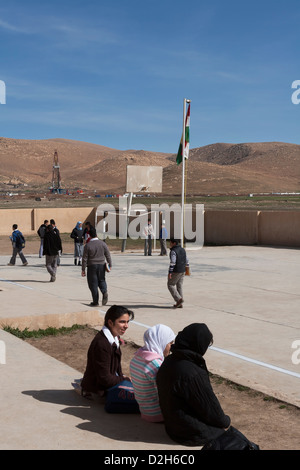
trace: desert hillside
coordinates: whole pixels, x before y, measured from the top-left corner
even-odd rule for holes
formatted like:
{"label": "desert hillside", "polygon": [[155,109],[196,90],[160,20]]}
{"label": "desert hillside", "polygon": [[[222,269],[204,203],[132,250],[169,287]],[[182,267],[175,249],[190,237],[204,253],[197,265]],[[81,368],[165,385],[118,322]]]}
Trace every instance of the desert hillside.
{"label": "desert hillside", "polygon": [[[0,156],[1,160],[0,177],[0,191],[21,190],[48,191],[52,183],[52,174],[54,159],[54,152],[57,151],[61,178],[61,187],[71,190],[78,188],[100,192],[125,192],[127,165],[163,166],[163,194],[181,194],[182,165],[176,166],[176,155],[140,150],[118,150],[90,143],[60,139],[38,140],[21,140],[2,137],[0,141]],[[276,142],[264,143],[244,143],[238,144],[218,143],[190,150],[190,157],[186,165],[187,177],[187,194],[225,194],[263,192],[298,192],[300,188],[300,145]]]}

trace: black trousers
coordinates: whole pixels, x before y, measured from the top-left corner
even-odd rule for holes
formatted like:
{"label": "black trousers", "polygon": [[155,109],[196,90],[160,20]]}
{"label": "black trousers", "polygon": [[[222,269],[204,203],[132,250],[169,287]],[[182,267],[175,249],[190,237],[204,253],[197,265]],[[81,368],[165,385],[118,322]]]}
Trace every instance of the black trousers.
{"label": "black trousers", "polygon": [[91,292],[93,301],[95,303],[99,303],[99,294],[98,287],[103,295],[107,292],[107,286],[105,278],[105,264],[98,264],[96,265],[91,265],[87,267],[87,278],[88,286]]}

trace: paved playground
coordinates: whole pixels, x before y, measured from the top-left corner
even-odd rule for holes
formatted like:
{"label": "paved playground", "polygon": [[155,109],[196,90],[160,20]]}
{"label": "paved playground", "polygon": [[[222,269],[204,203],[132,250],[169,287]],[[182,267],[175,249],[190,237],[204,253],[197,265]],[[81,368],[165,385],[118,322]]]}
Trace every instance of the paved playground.
{"label": "paved playground", "polygon": [[[0,323],[21,328],[39,328],[69,326],[75,323],[87,323],[101,328],[105,312],[113,303],[122,304],[134,310],[135,318],[126,334],[126,339],[141,345],[145,328],[162,322],[177,332],[190,323],[205,322],[213,332],[214,343],[205,356],[211,372],[300,407],[300,351],[300,323],[299,319],[300,303],[300,249],[234,246],[230,247],[208,247],[188,252],[192,274],[184,280],[184,309],[172,309],[173,302],[166,285],[169,258],[154,253],[152,257],[144,257],[142,253],[112,253],[113,269],[108,275],[109,301],[107,307],[89,308],[91,299],[86,279],[80,276],[80,268],[74,266],[72,254],[62,257],[55,284],[50,282],[43,260],[36,255],[26,255],[29,265],[22,267],[19,258],[15,267],[7,266],[9,256],[0,256],[0,294],[1,302]],[[0,346],[5,349],[5,364],[0,363],[1,379],[1,409],[0,449],[156,449],[174,450],[178,448],[165,434],[164,427],[149,423],[146,428],[138,416],[118,415],[118,428],[100,405],[85,402],[71,390],[71,381],[79,375],[74,370],[0,329]]]}

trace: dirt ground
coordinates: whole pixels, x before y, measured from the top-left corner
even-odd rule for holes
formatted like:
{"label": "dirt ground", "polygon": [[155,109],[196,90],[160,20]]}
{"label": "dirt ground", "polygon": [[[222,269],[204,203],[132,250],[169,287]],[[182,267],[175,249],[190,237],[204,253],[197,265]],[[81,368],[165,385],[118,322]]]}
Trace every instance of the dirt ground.
{"label": "dirt ground", "polygon": [[[262,450],[300,450],[300,409],[296,407],[273,399],[253,390],[246,389],[213,375],[211,379],[213,388],[224,410],[231,418],[231,423],[242,432],[251,440],[259,445]],[[78,371],[78,376],[73,378],[80,378],[85,370],[87,353],[88,348],[96,332],[91,328],[86,327],[65,335],[50,336],[39,339],[30,339],[26,340],[35,347]],[[127,342],[125,337],[125,343],[122,347],[122,365],[124,374],[129,373],[129,363],[138,346]],[[0,255],[11,256],[11,242],[5,237],[0,237]],[[39,240],[31,240],[26,243],[25,253],[38,253]],[[64,244],[64,253],[73,253],[73,246],[72,242]]]}
{"label": "dirt ground", "polygon": [[[212,376],[211,380],[213,388],[226,414],[230,415],[232,424],[241,431],[251,440],[259,445],[262,450],[300,450],[300,409],[288,404],[280,402],[255,391],[241,387],[216,376]],[[61,335],[30,339],[25,340],[30,344],[78,371],[78,375],[73,378],[81,378],[86,366],[87,351],[96,331],[87,327],[65,335]],[[123,373],[129,374],[129,363],[138,346],[125,341],[122,347],[122,363]]]}

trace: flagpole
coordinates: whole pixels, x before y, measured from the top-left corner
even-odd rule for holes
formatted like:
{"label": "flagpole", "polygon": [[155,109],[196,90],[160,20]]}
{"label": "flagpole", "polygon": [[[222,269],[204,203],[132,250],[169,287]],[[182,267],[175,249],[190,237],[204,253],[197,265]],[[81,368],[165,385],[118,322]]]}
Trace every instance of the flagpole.
{"label": "flagpole", "polygon": [[[184,244],[184,214],[186,183],[185,184],[186,174],[185,176],[186,170],[185,160],[186,132],[187,117],[186,108],[186,103],[190,104],[191,100],[187,99],[184,99],[183,112],[183,123],[182,146],[182,194],[181,217],[181,245],[183,248]],[[189,107],[188,109],[188,114],[189,112]]]}
{"label": "flagpole", "polygon": [[186,99],[184,99],[183,108],[183,124],[182,145],[182,191],[181,212],[181,245],[183,248],[184,244],[184,207],[185,201],[184,202],[185,181],[185,158],[184,154],[185,144],[185,125],[186,105]]}

